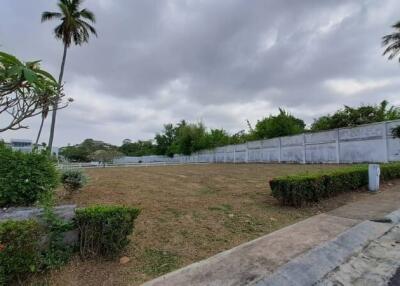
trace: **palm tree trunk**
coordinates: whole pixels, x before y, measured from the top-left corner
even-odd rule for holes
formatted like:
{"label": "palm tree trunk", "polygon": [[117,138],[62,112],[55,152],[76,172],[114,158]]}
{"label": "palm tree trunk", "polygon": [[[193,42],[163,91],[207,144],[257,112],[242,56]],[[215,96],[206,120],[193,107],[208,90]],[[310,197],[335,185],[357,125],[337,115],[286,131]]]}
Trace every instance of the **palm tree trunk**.
{"label": "palm tree trunk", "polygon": [[[49,138],[48,149],[50,152],[51,153],[53,143],[55,127],[56,120],[56,116],[58,104],[58,97],[57,99],[54,105],[53,104],[53,109],[51,125],[50,134]],[[67,52],[67,48],[68,48],[67,44],[64,44],[64,48],[62,62],[59,77],[58,83],[60,87],[59,88],[59,92],[61,92],[61,85],[63,77],[65,64],[66,60]]]}
{"label": "palm tree trunk", "polygon": [[40,127],[38,133],[35,144],[36,148],[38,146],[38,142],[40,138],[42,130],[42,129],[44,122],[45,118],[46,117],[42,116]]}

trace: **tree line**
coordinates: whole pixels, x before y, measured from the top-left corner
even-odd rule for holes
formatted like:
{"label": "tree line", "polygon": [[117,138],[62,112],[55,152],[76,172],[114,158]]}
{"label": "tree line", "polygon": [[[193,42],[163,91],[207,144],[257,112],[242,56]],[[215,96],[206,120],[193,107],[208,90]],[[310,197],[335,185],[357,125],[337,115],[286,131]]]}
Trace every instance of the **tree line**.
{"label": "tree line", "polygon": [[[249,141],[294,135],[306,132],[317,132],[336,128],[351,127],[381,121],[400,119],[400,108],[391,105],[385,100],[376,105],[364,105],[357,107],[345,106],[333,113],[315,119],[308,129],[303,119],[298,118],[281,108],[277,115],[270,115],[257,121],[254,128],[248,120],[248,129],[232,134],[223,129],[209,129],[202,122],[192,123],[183,120],[175,124],[170,123],[163,126],[163,130],[155,135],[153,140],[139,140],[135,142],[126,142],[120,146],[113,145],[91,139],[86,139],[80,144],[61,148],[60,154],[70,161],[105,161],[98,158],[102,156],[112,158],[124,155],[129,156],[163,155],[170,156],[177,154],[189,155],[198,151],[227,145],[244,143]],[[392,134],[397,135],[399,131],[395,129]]]}

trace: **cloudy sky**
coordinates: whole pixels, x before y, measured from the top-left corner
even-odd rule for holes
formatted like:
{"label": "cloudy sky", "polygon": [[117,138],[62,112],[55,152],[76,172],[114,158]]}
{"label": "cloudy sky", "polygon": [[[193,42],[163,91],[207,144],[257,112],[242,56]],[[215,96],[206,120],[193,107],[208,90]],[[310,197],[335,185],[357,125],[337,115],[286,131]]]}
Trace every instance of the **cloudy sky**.
{"label": "cloudy sky", "polygon": [[[258,119],[277,112],[278,107],[283,107],[310,124],[315,117],[335,110],[344,104],[351,105],[377,103],[384,99],[400,106],[400,64],[395,61],[389,61],[382,57],[381,36],[392,32],[390,26],[400,19],[400,0],[361,0],[357,1],[321,0],[172,0],[168,1],[150,0],[86,0],[83,5],[93,11],[97,17],[98,38],[92,38],[89,44],[69,49],[64,79],[66,93],[76,101],[68,108],[59,112],[55,142],[59,146],[81,142],[84,138],[94,138],[117,144],[125,138],[138,139],[149,139],[162,129],[162,124],[183,119],[204,122],[207,126],[235,132],[246,128],[246,119],[253,123]],[[63,45],[54,39],[52,31],[57,22],[40,23],[41,11],[56,10],[56,0],[2,0],[0,8],[0,49],[13,54],[24,60],[41,59],[44,67],[58,77]],[[35,118],[29,122],[30,129],[3,133],[0,137],[34,139],[40,122]],[[49,125],[48,119],[42,141],[47,141]]]}

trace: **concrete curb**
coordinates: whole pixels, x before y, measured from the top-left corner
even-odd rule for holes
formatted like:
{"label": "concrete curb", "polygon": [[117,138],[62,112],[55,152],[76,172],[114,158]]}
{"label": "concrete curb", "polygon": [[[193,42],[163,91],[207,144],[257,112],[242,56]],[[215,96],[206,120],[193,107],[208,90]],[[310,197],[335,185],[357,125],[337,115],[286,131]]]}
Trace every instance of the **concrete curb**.
{"label": "concrete curb", "polygon": [[395,211],[394,211],[391,213],[385,216],[385,218],[389,220],[394,224],[398,224],[400,221],[400,209]]}
{"label": "concrete curb", "polygon": [[[273,274],[260,280],[254,282],[248,285],[259,286],[279,286],[283,285],[292,286],[306,286],[313,285],[323,278],[325,275],[343,263],[354,254],[359,251],[367,244],[371,241],[383,235],[392,228],[395,224],[373,222],[371,221],[365,221],[349,229],[330,241],[326,242],[295,258],[286,264],[277,269]],[[400,218],[400,209],[388,215],[392,219]]]}

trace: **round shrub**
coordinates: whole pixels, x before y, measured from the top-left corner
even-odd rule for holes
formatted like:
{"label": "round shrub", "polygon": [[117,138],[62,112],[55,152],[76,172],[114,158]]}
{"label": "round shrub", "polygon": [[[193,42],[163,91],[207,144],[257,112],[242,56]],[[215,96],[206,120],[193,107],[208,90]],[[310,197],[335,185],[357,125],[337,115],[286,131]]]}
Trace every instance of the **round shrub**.
{"label": "round shrub", "polygon": [[26,206],[31,205],[37,201],[44,193],[54,190],[58,184],[58,174],[54,163],[45,153],[23,153],[19,151],[14,151],[0,143],[0,207],[7,206]]}
{"label": "round shrub", "polygon": [[83,171],[78,169],[72,169],[70,170],[66,170],[62,172],[61,177],[61,182],[64,186],[65,190],[71,193],[76,191],[83,187],[86,183],[87,182],[87,178]]}
{"label": "round shrub", "polygon": [[12,281],[19,280],[30,273],[37,272],[40,267],[40,249],[39,242],[43,234],[43,229],[36,221],[32,220],[15,221],[9,220],[0,223],[0,285],[9,285]]}

